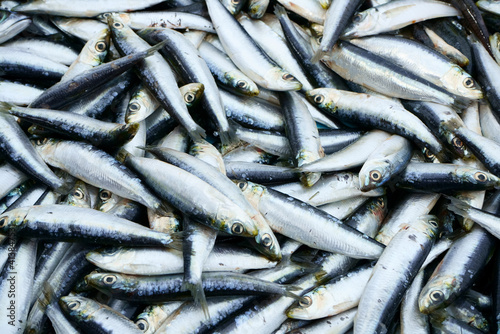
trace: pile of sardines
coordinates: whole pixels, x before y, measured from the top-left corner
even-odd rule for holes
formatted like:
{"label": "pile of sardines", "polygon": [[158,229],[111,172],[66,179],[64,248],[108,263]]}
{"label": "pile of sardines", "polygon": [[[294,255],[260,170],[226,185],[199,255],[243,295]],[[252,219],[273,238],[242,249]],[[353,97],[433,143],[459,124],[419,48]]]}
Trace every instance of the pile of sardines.
{"label": "pile of sardines", "polygon": [[442,0],[204,0],[36,0],[0,2],[0,333],[174,333],[412,333],[496,333],[500,326],[500,248],[500,165],[500,1]]}

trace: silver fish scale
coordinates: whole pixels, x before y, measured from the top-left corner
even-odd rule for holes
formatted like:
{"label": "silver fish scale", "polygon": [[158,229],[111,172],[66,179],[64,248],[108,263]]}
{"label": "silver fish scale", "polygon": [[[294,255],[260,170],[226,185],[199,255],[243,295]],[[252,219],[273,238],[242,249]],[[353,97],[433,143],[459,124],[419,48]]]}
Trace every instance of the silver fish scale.
{"label": "silver fish scale", "polygon": [[[500,301],[490,298],[499,288],[500,249],[494,247],[500,231],[500,65],[499,1],[379,0],[365,1],[325,0],[279,0],[275,8],[268,7],[270,1],[231,2],[183,0],[73,0],[37,0],[26,2],[2,1],[0,12],[0,142],[0,333],[53,331],[57,334],[115,330],[121,333],[311,333],[342,332],[367,333],[496,332],[500,325],[490,320],[500,317]],[[147,58],[121,77],[117,67],[101,83],[88,73],[124,56],[129,37],[143,49],[165,37],[170,45],[150,48]],[[75,96],[50,113],[29,107],[57,83],[58,97]],[[143,87],[145,83],[156,95],[167,92],[175,102],[161,101],[164,109],[154,107]],[[169,74],[136,72],[156,59]],[[357,276],[369,266],[373,273],[358,285]],[[99,114],[80,116],[89,106],[101,106]],[[96,86],[78,90],[78,82],[96,82]],[[76,67],[80,81],[66,80]],[[198,228],[193,235],[183,220]],[[342,291],[325,295],[338,284]],[[217,164],[211,169],[199,160]],[[106,203],[114,209],[99,211]],[[483,44],[491,33],[491,46]],[[202,235],[203,227],[213,239]]]}

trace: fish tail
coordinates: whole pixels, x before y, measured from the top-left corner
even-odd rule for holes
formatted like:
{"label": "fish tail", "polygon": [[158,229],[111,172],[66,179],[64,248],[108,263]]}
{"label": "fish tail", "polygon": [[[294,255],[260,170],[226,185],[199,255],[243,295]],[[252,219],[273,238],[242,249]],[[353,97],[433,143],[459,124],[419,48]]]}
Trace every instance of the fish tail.
{"label": "fish tail", "polygon": [[448,209],[456,214],[457,214],[465,218],[469,218],[468,209],[469,209],[469,205],[462,201],[452,197],[446,196],[451,202],[448,206]]}
{"label": "fish tail", "polygon": [[165,40],[158,43],[147,50],[146,51],[145,50],[146,54],[145,58],[146,57],[153,55],[156,51],[158,51],[164,47],[167,44],[168,40]]}
{"label": "fish tail", "polygon": [[220,132],[219,137],[220,135],[222,152],[223,155],[228,152],[240,145],[240,140],[237,138],[235,130],[230,126],[229,129],[223,132]]}
{"label": "fish tail", "polygon": [[113,132],[116,136],[117,140],[120,146],[128,142],[133,139],[133,138],[137,133],[139,129],[140,125],[140,123],[134,122],[118,126]]}
{"label": "fish tail", "polygon": [[0,112],[4,112],[8,113],[14,106],[13,104],[6,102],[0,102]]}
{"label": "fish tail", "polygon": [[321,60],[327,53],[320,48],[318,48],[318,49],[315,53],[311,59],[311,62],[314,64]]}
{"label": "fish tail", "polygon": [[194,142],[197,142],[202,140],[206,137],[206,133],[204,129],[198,125],[197,124],[195,128],[188,131],[188,133],[191,138]]}
{"label": "fish tail", "polygon": [[175,232],[173,233],[169,233],[170,238],[171,242],[167,244],[166,247],[181,251],[183,250],[183,245],[182,247],[183,239],[183,232]]}
{"label": "fish tail", "polygon": [[460,113],[471,104],[471,100],[467,98],[459,96],[455,96],[454,100],[451,106],[453,109],[459,113]]}
{"label": "fish tail", "polygon": [[126,150],[127,149],[121,148],[115,155],[115,159],[119,162],[123,164],[125,164],[127,160],[131,155],[131,153]]}
{"label": "fish tail", "polygon": [[286,17],[288,16],[284,7],[280,5],[276,4],[274,8],[274,12],[276,16],[276,17],[280,18],[281,17]]}
{"label": "fish tail", "polygon": [[297,291],[301,290],[301,288],[297,286],[290,285],[285,287],[285,291],[284,295],[288,297],[290,297],[299,300],[301,299],[301,296],[297,295],[298,294],[291,292],[293,291]]}
{"label": "fish tail", "polygon": [[200,305],[202,309],[206,319],[209,320],[210,316],[207,302],[205,294],[203,289],[202,282],[193,283],[184,281],[183,286],[183,288],[188,289],[193,297],[196,304]]}

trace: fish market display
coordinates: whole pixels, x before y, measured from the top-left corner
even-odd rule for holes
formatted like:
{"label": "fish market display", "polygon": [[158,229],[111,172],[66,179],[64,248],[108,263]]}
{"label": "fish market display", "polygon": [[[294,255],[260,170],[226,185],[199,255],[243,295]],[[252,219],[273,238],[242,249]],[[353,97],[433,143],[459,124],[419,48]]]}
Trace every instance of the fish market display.
{"label": "fish market display", "polygon": [[198,0],[4,0],[0,4],[0,334],[36,333],[298,334],[369,334],[500,333],[500,5],[494,0]]}

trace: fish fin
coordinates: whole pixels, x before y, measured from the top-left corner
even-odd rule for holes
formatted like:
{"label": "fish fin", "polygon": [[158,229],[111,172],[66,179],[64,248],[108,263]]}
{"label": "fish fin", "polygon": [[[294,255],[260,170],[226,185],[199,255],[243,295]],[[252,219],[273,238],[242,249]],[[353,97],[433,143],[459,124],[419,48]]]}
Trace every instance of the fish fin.
{"label": "fish fin", "polygon": [[116,136],[115,141],[118,147],[119,146],[123,145],[128,142],[133,139],[133,138],[137,133],[139,129],[140,125],[140,123],[136,122],[131,122],[133,123],[128,123],[123,125],[117,126],[112,132],[113,135]]}
{"label": "fish fin", "polygon": [[183,232],[173,232],[175,233],[170,233],[168,234],[171,238],[172,241],[168,244],[167,243],[166,247],[181,251],[183,251],[183,244],[182,246],[183,240]]}
{"label": "fish fin", "polygon": [[15,105],[12,104],[7,102],[0,102],[0,112],[3,112],[8,113]]}
{"label": "fish fin", "polygon": [[327,53],[319,48],[318,49],[315,53],[311,59],[311,62],[314,64],[321,60]]}
{"label": "fish fin", "polygon": [[470,206],[468,205],[464,202],[455,198],[448,196],[444,196],[452,202],[447,206],[448,209],[454,213],[459,215],[465,218],[469,218],[468,210]]}
{"label": "fish fin", "polygon": [[462,113],[462,111],[470,105],[472,101],[470,99],[463,97],[459,96],[455,96],[454,102],[452,103],[451,107],[458,113]]}
{"label": "fish fin", "polygon": [[203,140],[206,136],[206,132],[205,131],[201,126],[197,125],[196,125],[195,129],[188,131],[188,133],[192,140],[196,142],[199,141]]}
{"label": "fish fin", "polygon": [[288,17],[287,13],[284,7],[278,4],[274,6],[274,13],[278,18],[283,17]]}
{"label": "fish fin", "polygon": [[131,157],[131,153],[126,150],[127,149],[122,148],[118,150],[115,155],[115,159],[119,162],[123,164],[125,164],[127,159],[128,159],[130,155]]}
{"label": "fish fin", "polygon": [[192,283],[184,281],[183,284],[183,288],[188,289],[191,293],[194,299],[195,303],[201,306],[206,319],[206,320],[210,320],[210,316],[207,302],[205,294],[203,289],[202,282],[194,283]]}
{"label": "fish fin", "polygon": [[222,155],[234,149],[240,145],[240,140],[237,138],[236,133],[232,126],[230,125],[228,130],[220,133],[219,135],[221,140],[221,147]]}
{"label": "fish fin", "polygon": [[285,287],[285,291],[284,295],[288,297],[290,297],[299,300],[301,299],[301,296],[297,295],[298,294],[291,292],[294,291],[298,291],[303,289],[297,286],[289,285]]}
{"label": "fish fin", "polygon": [[164,47],[167,44],[168,40],[164,40],[164,41],[158,43],[150,48],[146,50],[146,57],[153,55],[156,51],[158,51]]}

